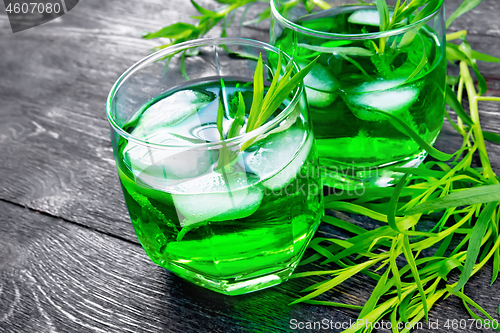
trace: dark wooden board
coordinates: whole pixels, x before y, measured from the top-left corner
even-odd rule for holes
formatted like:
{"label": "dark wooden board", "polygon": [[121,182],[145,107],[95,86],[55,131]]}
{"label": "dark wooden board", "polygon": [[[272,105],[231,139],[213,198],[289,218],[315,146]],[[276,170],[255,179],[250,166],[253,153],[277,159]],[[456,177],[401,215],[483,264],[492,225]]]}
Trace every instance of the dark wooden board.
{"label": "dark wooden board", "polygon": [[[152,263],[139,245],[98,233],[68,222],[0,201],[0,301],[0,332],[195,332],[290,331],[290,321],[294,319],[300,322],[329,320],[336,324],[355,320],[355,313],[326,307],[302,304],[287,306],[304,286],[311,284],[310,280],[292,280],[278,287],[238,297],[229,297],[205,290],[186,282]],[[493,314],[500,299],[499,286],[489,286],[490,273],[484,269],[479,275],[473,278],[466,293]],[[370,287],[361,279],[329,292],[328,298],[360,305],[367,298]],[[458,299],[453,297],[437,304],[431,315],[431,321],[441,321],[440,332],[458,332],[442,328],[446,319],[469,318]],[[436,332],[429,328],[417,332]],[[474,329],[468,332],[482,332]],[[385,329],[376,332],[390,332]]]}
{"label": "dark wooden board", "polygon": [[[290,331],[289,319],[301,321],[331,320],[341,322],[354,318],[356,312],[308,305],[286,306],[311,281],[293,280],[273,289],[238,297],[228,297],[204,290],[185,282],[151,263],[138,244],[127,214],[116,173],[105,114],[105,100],[111,85],[126,68],[146,55],[160,41],[146,41],[139,38],[142,32],[153,31],[176,21],[188,21],[196,12],[187,0],[107,1],[85,0],[63,17],[39,27],[14,34],[10,30],[3,6],[0,7],[0,157],[0,266],[0,332],[105,332]],[[500,9],[498,0],[484,0],[478,9],[458,20],[453,29],[462,29],[466,24],[471,26],[469,41],[474,48],[500,57],[499,26],[497,19]],[[489,286],[490,272],[486,269],[471,281],[467,293],[494,315],[499,301],[499,285]],[[360,277],[328,293],[328,299],[362,305],[373,286],[370,280]],[[430,317],[440,320],[470,318],[456,297],[437,304]],[[498,103],[481,103],[483,128],[497,131],[500,127]],[[490,85],[490,94],[500,94],[500,66],[496,64],[479,64]],[[447,123],[436,146],[451,152],[457,146],[456,135]],[[243,29],[241,36],[267,40],[265,23],[259,27]],[[496,171],[500,171],[500,146],[491,146],[491,158]],[[445,1],[450,9],[458,6],[458,0]],[[198,1],[213,8],[214,0]],[[320,233],[332,233],[326,227]],[[444,332],[461,332],[440,328]],[[237,30],[231,30],[230,35],[237,35]],[[211,35],[221,33],[217,28]]]}

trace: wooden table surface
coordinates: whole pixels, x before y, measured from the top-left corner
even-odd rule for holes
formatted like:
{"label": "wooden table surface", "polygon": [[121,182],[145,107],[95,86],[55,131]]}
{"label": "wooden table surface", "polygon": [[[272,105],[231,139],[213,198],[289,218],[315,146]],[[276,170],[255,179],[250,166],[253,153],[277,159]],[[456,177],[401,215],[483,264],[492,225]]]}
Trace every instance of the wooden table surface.
{"label": "wooden table surface", "polygon": [[[188,21],[195,12],[188,0],[105,0],[82,0],[71,12],[49,23],[15,34],[11,32],[4,6],[0,9],[0,332],[198,332],[291,331],[290,322],[293,318],[299,322],[328,320],[341,323],[358,317],[355,311],[303,304],[287,306],[310,281],[292,280],[275,288],[237,297],[229,297],[205,290],[186,282],[152,263],[139,245],[127,213],[116,172],[105,113],[105,102],[109,89],[120,74],[132,64],[148,54],[160,42],[141,40],[141,34],[177,21]],[[484,0],[479,7],[457,21],[451,30],[455,31],[468,27],[470,44],[477,50],[500,57],[500,0]],[[491,271],[489,267],[470,280],[466,292],[491,314],[496,314],[500,300],[500,284],[490,285]],[[442,327],[446,319],[471,318],[455,296],[437,303],[431,313],[431,321],[439,320],[440,330],[425,328],[417,332],[466,332]],[[363,305],[374,283],[361,277],[329,292],[328,299]],[[497,131],[500,127],[498,103],[481,103],[483,127]],[[500,66],[493,64],[479,64],[489,83],[490,93],[500,95]],[[451,153],[459,142],[451,127],[446,123],[437,147]],[[242,36],[267,40],[267,32],[264,24],[258,27],[243,29]],[[500,146],[489,146],[494,169],[500,173]],[[445,0],[449,13],[458,6],[459,0]],[[357,218],[356,223],[370,224],[370,220]],[[319,236],[331,232],[322,226]],[[211,0],[200,1],[208,6],[216,4]]]}

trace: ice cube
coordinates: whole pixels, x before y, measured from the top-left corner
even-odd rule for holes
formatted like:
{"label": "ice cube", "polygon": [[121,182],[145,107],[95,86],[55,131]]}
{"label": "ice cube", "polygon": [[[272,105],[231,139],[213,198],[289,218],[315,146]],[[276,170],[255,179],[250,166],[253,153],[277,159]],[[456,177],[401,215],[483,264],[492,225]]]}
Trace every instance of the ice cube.
{"label": "ice cube", "polygon": [[[304,79],[304,83],[309,87],[319,90],[326,91],[332,91],[338,88],[338,83],[334,77],[329,70],[320,64],[316,63],[308,74]],[[308,64],[300,63],[302,68]]]}
{"label": "ice cube", "polygon": [[[304,84],[306,85],[306,94],[308,102],[311,106],[323,108],[332,104],[338,95],[336,91],[339,86],[338,81],[334,77],[330,71],[320,64],[315,64],[304,80]],[[305,63],[299,63],[300,67],[303,68],[308,65]]]}
{"label": "ice cube", "polygon": [[185,226],[204,221],[221,221],[239,219],[247,217],[254,213],[259,207],[263,197],[264,193],[262,186],[258,183],[256,178],[252,179],[248,177],[246,172],[236,165],[233,171],[225,174],[214,171],[196,178],[183,182],[176,186],[175,192],[172,196],[174,204],[179,215],[181,226]]}
{"label": "ice cube", "polygon": [[400,115],[407,112],[411,105],[418,99],[420,90],[416,85],[405,85],[401,86],[404,80],[391,80],[367,82],[356,88],[346,95],[346,103],[357,118],[367,121],[378,121],[388,119],[385,115],[373,111],[380,110],[385,111],[396,115]]}
{"label": "ice cube", "polygon": [[[372,9],[367,10],[359,10],[355,12],[349,16],[348,21],[350,23],[363,25],[376,26],[380,26],[380,18],[378,10]],[[394,12],[389,10],[389,14],[392,19]],[[402,22],[406,24],[408,21],[408,19],[404,19]]]}
{"label": "ice cube", "polygon": [[310,106],[321,108],[324,108],[330,105],[334,102],[338,95],[337,93],[327,92],[329,93],[319,91],[311,88],[306,87],[305,91],[306,91],[307,100]]}
{"label": "ice cube", "polygon": [[249,156],[245,161],[246,167],[262,179],[270,178],[263,183],[265,187],[275,190],[283,187],[295,178],[307,157],[311,148],[313,141],[313,136],[309,135],[305,143],[300,147],[306,138],[307,133],[303,130],[295,128],[291,128],[286,131],[271,135],[267,137],[265,142],[261,144],[257,150]]}
{"label": "ice cube", "polygon": [[132,172],[144,182],[154,187],[158,187],[167,180],[171,180],[196,177],[206,172],[218,157],[218,152],[209,150],[206,148],[193,146],[193,140],[188,140],[171,133],[166,128],[158,128],[151,131],[144,139],[150,142],[167,145],[177,145],[178,147],[162,148],[129,141],[123,151],[124,161]]}
{"label": "ice cube", "polygon": [[184,90],[175,93],[155,103],[142,113],[131,134],[134,137],[150,143],[179,147],[157,147],[130,140],[123,151],[123,155],[125,163],[134,175],[146,183],[155,187],[164,185],[166,180],[195,177],[206,172],[217,158],[216,153],[203,148],[193,147],[193,143],[202,143],[206,141],[182,137],[172,132],[173,126],[189,118],[192,124],[201,124],[202,120],[197,113],[199,110],[215,100],[215,95],[198,91]]}
{"label": "ice cube", "polygon": [[350,89],[354,92],[360,93],[373,92],[381,91],[391,89],[397,87],[402,84],[405,80],[405,78],[397,78],[399,79],[394,79],[390,80],[386,79],[379,79],[375,81],[368,82],[364,82],[364,83],[352,89]]}
{"label": "ice cube", "polygon": [[200,91],[184,90],[172,94],[172,95],[157,102],[150,106],[147,110],[142,113],[134,131],[136,136],[141,137],[148,134],[152,129],[165,126],[170,126],[180,122],[190,116],[198,112],[198,110],[207,105],[215,99],[215,95],[211,95]]}

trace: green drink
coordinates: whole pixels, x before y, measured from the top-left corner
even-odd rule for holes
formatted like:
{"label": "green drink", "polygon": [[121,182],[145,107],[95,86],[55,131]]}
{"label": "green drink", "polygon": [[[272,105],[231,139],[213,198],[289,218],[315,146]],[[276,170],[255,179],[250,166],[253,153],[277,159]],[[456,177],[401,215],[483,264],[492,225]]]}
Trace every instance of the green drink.
{"label": "green drink", "polygon": [[375,6],[365,5],[342,6],[311,14],[296,8],[293,22],[284,20],[282,3],[275,0],[271,42],[290,54],[295,53],[295,60],[302,66],[317,56],[321,56],[316,66],[304,80],[325,183],[333,187],[350,188],[373,186],[385,186],[396,181],[400,174],[393,171],[395,167],[411,167],[419,165],[427,154],[388,113],[402,120],[427,143],[433,144],[442,126],[443,118],[446,66],[440,6],[430,18],[405,28],[409,24],[408,19],[402,22],[399,30],[384,32],[386,37],[381,37],[379,14]]}
{"label": "green drink", "polygon": [[[180,83],[156,96],[150,95],[140,107],[126,116],[112,137],[118,171],[129,213],[138,238],[146,252],[154,262],[195,283],[216,291],[231,295],[237,295],[275,285],[287,279],[293,271],[318,225],[323,212],[321,180],[318,171],[318,159],[302,87],[286,100],[261,128],[221,143],[218,128],[219,105],[223,106],[222,128],[226,129],[225,136],[235,118],[240,95],[246,110],[245,125],[253,102],[253,83],[245,77],[223,75],[203,76]],[[222,40],[193,42],[210,44],[200,53],[206,56],[215,42],[217,47],[216,61],[223,65],[222,48],[218,48]],[[221,168],[221,162],[227,151],[236,152],[227,166]],[[186,67],[189,75],[190,60],[194,66],[202,59],[192,56],[186,60]],[[255,62],[248,60],[235,60],[235,68]],[[246,149],[241,148],[250,138],[258,138]],[[262,43],[251,42],[256,52]]]}

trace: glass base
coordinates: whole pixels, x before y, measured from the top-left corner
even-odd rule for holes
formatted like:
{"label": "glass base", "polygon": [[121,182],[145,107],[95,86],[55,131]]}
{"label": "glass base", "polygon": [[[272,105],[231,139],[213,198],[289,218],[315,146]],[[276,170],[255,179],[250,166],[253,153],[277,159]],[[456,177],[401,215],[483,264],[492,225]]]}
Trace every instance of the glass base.
{"label": "glass base", "polygon": [[406,159],[382,165],[367,166],[361,167],[335,162],[330,163],[327,167],[323,161],[319,161],[322,165],[322,174],[323,184],[332,188],[347,191],[352,191],[359,195],[365,188],[384,187],[395,185],[405,173],[395,172],[393,168],[409,168],[418,167],[424,160],[427,156],[427,152],[423,151],[418,154]]}
{"label": "glass base", "polygon": [[300,260],[300,257],[294,261],[288,264],[287,267],[271,272],[266,272],[266,274],[246,279],[222,279],[210,278],[186,269],[181,266],[174,263],[169,263],[167,269],[180,277],[189,281],[199,286],[209,289],[213,291],[232,296],[244,294],[256,291],[275,286],[289,279]]}

